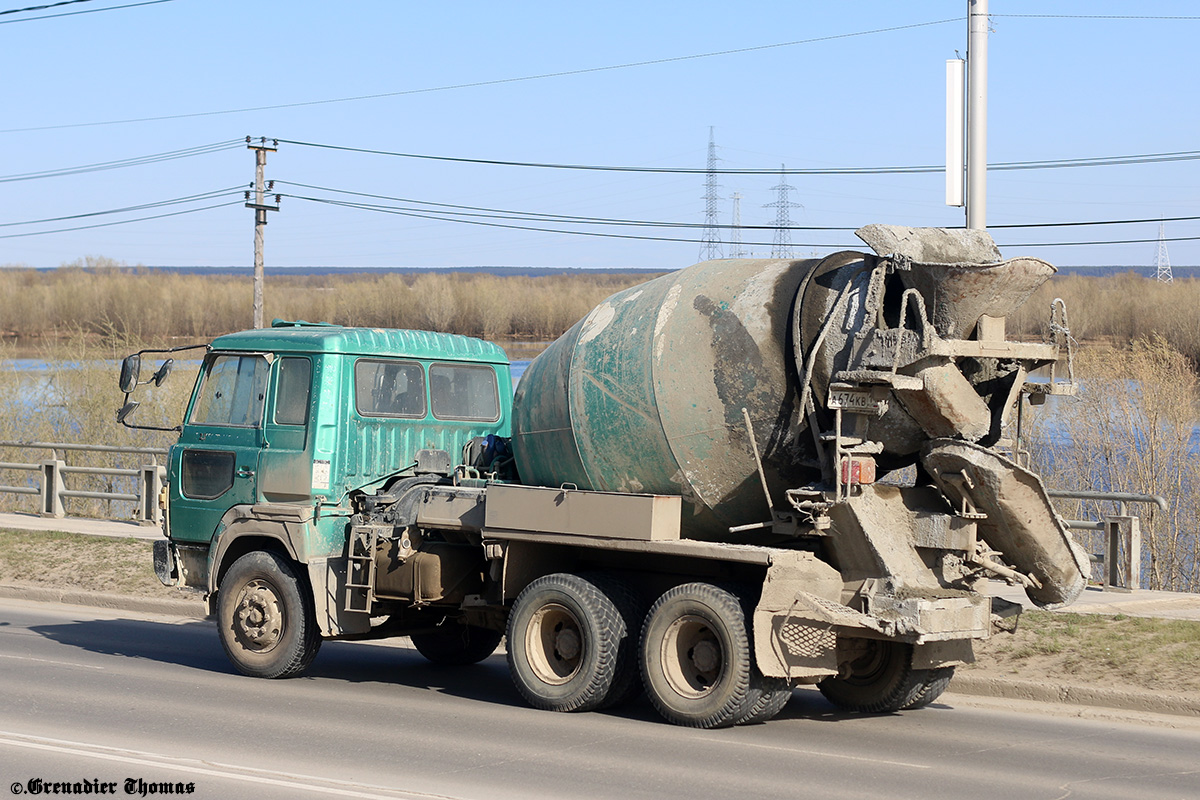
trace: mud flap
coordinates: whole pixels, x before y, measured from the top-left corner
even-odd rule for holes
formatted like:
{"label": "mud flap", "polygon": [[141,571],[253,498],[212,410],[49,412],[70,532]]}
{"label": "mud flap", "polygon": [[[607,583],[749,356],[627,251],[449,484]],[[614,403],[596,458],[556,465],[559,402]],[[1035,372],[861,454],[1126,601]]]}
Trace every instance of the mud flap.
{"label": "mud flap", "polygon": [[947,498],[957,507],[967,504],[987,517],[978,521],[978,535],[1019,572],[1034,577],[1041,586],[1026,586],[1026,593],[1032,602],[1043,608],[1055,608],[1070,604],[1081,594],[1090,575],[1090,564],[1083,550],[1073,542],[1054,509],[1039,478],[1033,473],[987,448],[958,440],[938,439],[927,443],[922,450],[922,463]]}
{"label": "mud flap", "polygon": [[768,677],[799,678],[817,678],[837,674],[835,626],[856,620],[839,618],[836,612],[840,609],[855,618],[864,616],[829,598],[841,597],[842,578],[834,568],[808,553],[794,552],[774,554],[753,617],[753,640],[755,659],[760,671]]}

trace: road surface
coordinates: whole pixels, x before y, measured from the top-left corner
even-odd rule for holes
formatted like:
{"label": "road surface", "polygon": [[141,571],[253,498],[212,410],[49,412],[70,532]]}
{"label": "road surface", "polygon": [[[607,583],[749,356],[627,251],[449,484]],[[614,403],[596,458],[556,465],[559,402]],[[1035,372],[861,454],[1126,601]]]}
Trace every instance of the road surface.
{"label": "road surface", "polygon": [[1200,723],[1162,720],[1085,719],[974,703],[954,696],[923,711],[876,717],[842,715],[810,689],[800,689],[779,718],[764,725],[705,732],[662,724],[644,700],[616,713],[556,714],[526,708],[511,683],[502,656],[471,668],[437,669],[409,648],[369,643],[326,643],[307,677],[268,682],[236,675],[225,659],[211,622],[6,600],[0,602],[0,793],[24,794],[57,783],[113,789],[109,796],[161,796],[164,786],[201,798],[582,798],[672,798],[736,800],[751,798],[1054,798],[1200,798]]}

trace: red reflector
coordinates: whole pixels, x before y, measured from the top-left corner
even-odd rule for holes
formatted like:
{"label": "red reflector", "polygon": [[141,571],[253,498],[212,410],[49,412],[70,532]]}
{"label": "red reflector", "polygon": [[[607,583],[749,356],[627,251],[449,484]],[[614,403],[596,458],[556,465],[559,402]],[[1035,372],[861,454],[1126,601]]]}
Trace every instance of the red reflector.
{"label": "red reflector", "polygon": [[842,457],[840,475],[842,485],[849,485],[872,484],[876,479],[876,468],[875,459],[868,457]]}

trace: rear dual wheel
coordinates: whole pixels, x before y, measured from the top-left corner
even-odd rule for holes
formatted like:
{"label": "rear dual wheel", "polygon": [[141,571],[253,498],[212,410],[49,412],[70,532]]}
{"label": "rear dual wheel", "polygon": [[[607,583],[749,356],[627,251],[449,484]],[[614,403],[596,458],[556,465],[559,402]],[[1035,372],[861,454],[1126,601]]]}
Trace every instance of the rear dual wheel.
{"label": "rear dual wheel", "polygon": [[641,634],[640,663],[643,683],[654,707],[671,723],[690,727],[713,728],[764,721],[778,714],[792,694],[786,680],[763,677],[754,662],[747,623],[750,609],[742,594],[732,589],[705,583],[691,583],[675,587],[662,595],[649,611]]}
{"label": "rear dual wheel", "polygon": [[558,572],[533,581],[518,596],[510,613],[507,632],[509,670],[520,693],[533,707],[556,711],[586,711],[612,706],[636,696],[636,636],[638,615],[633,592],[618,580],[605,575],[578,575]]}

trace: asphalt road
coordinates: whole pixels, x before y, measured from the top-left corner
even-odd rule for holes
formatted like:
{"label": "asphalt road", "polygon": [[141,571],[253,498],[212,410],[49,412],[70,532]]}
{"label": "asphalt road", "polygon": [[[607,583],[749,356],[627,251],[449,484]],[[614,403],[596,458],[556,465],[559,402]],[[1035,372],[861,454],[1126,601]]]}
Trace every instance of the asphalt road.
{"label": "asphalt road", "polygon": [[720,731],[696,731],[662,724],[643,700],[618,713],[554,714],[526,708],[509,681],[502,656],[470,668],[439,671],[410,649],[376,644],[327,643],[308,676],[283,682],[237,676],[224,658],[213,627],[208,622],[16,601],[0,601],[0,794],[63,782],[112,787],[116,796],[162,796],[149,790],[162,782],[204,798],[648,798],[924,798],[1200,798],[1200,726],[1193,721],[1142,719],[1089,719],[977,704],[954,696],[925,710],[881,717],[859,717],[838,713],[813,690],[800,689],[780,717],[767,724]]}

